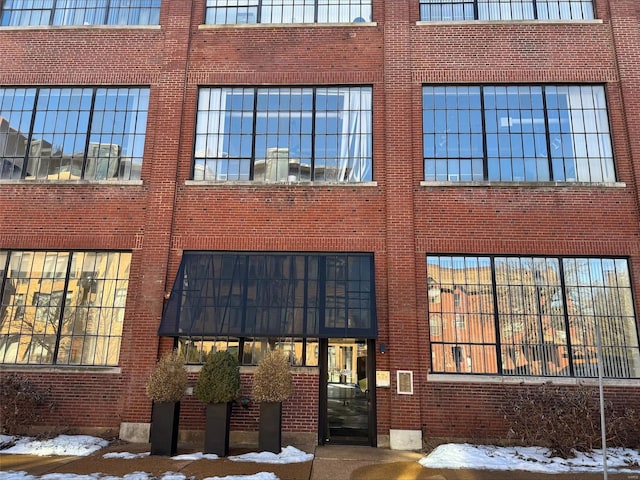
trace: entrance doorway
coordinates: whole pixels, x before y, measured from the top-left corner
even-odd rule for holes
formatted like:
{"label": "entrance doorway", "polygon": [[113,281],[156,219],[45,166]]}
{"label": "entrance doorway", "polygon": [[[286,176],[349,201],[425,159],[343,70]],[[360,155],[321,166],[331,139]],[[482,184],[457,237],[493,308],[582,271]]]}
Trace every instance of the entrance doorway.
{"label": "entrance doorway", "polygon": [[375,341],[364,339],[348,339],[338,338],[321,340],[320,372],[321,376],[320,395],[320,444],[352,444],[376,446],[375,395]]}

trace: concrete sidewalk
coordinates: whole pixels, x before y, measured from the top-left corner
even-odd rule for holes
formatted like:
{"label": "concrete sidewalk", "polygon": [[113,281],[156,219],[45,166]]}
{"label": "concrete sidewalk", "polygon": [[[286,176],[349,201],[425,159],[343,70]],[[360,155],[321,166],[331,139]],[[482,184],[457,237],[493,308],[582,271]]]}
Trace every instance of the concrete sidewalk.
{"label": "concrete sidewalk", "polygon": [[[545,474],[515,471],[496,471],[465,469],[426,469],[418,463],[423,453],[356,446],[319,446],[315,448],[315,459],[311,462],[280,465],[245,462],[233,462],[227,459],[211,460],[173,460],[168,457],[144,457],[136,459],[104,459],[103,454],[110,452],[123,452],[136,453],[149,451],[149,444],[122,444],[108,447],[86,457],[77,457],[18,455],[0,454],[0,472],[25,471],[33,475],[40,476],[50,473],[71,473],[84,475],[99,473],[122,477],[131,472],[145,472],[158,477],[169,471],[182,473],[188,478],[202,480],[209,477],[233,475],[249,475],[260,472],[273,472],[282,480],[598,480],[603,478],[603,474],[574,473],[570,474]],[[610,480],[640,480],[640,471],[632,474],[609,474]],[[184,449],[178,453],[190,453]],[[246,452],[230,452],[236,454]]]}

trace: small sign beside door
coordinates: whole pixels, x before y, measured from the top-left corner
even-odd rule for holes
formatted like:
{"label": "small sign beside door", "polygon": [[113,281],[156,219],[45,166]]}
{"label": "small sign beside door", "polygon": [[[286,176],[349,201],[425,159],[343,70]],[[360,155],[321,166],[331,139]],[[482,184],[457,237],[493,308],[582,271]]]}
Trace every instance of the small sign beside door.
{"label": "small sign beside door", "polygon": [[398,370],[397,373],[397,393],[402,394],[413,395],[413,371],[406,371]]}
{"label": "small sign beside door", "polygon": [[384,387],[389,388],[390,386],[390,372],[388,371],[376,371],[376,387]]}

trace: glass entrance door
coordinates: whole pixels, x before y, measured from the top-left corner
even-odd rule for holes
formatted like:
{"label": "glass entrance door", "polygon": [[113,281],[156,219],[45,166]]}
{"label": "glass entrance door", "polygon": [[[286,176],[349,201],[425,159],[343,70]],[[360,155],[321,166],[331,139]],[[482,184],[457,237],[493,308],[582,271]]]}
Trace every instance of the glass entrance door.
{"label": "glass entrance door", "polygon": [[374,341],[363,339],[329,339],[323,341],[323,361],[321,367],[322,377],[325,381],[321,398],[321,407],[327,413],[321,416],[322,443],[375,445],[375,388],[369,388],[374,385],[373,364]]}

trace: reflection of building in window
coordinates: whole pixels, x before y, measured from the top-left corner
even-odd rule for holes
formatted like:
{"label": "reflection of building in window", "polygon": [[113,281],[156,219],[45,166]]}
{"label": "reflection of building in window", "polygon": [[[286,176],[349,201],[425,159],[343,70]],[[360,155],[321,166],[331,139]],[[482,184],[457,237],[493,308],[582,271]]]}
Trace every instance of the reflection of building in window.
{"label": "reflection of building in window", "polygon": [[10,268],[4,273],[1,296],[6,307],[0,310],[0,363],[39,364],[117,365],[118,360],[131,254],[112,252],[58,252],[0,251],[0,259],[8,259]]}
{"label": "reflection of building in window", "polygon": [[[427,273],[433,280],[429,288],[440,285],[441,303],[429,303],[430,326],[442,318],[443,332],[431,328],[432,371],[439,372],[500,373],[507,375],[527,375],[587,377],[596,375],[596,324],[602,329],[604,370],[606,376],[617,378],[640,378],[640,354],[627,260],[601,258],[583,259],[544,257],[427,257]],[[460,293],[460,304],[456,305],[455,296]]]}
{"label": "reflection of building in window", "polygon": [[423,86],[423,119],[424,177],[427,181],[470,182],[478,181],[535,182],[551,181],[570,182],[615,182],[615,174],[606,100],[604,87],[597,85],[493,86]]}
{"label": "reflection of building in window", "polygon": [[332,182],[366,182],[372,180],[372,91],[370,87],[339,87],[296,88],[292,87],[266,88],[201,88],[199,93],[193,176],[194,180],[221,181],[292,182],[297,181]]}
{"label": "reflection of building in window", "polygon": [[140,179],[145,136],[149,88],[0,88],[0,98],[7,107],[0,119],[0,152],[2,159],[0,178],[12,180],[136,180]]}

